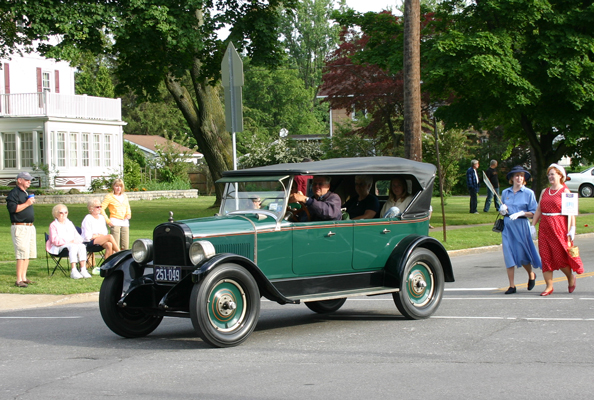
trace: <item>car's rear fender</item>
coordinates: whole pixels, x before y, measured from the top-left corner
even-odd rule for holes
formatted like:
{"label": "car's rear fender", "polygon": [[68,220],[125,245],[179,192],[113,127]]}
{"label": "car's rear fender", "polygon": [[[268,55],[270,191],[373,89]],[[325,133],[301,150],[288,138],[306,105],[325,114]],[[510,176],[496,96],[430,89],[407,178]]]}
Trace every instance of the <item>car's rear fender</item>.
{"label": "car's rear fender", "polygon": [[429,236],[413,235],[409,235],[401,240],[393,250],[386,263],[386,273],[392,278],[396,279],[399,285],[406,264],[413,251],[418,248],[424,248],[432,252],[437,256],[441,263],[444,275],[445,282],[455,282],[451,261],[447,252],[441,243],[436,239]]}
{"label": "car's rear fender", "polygon": [[219,266],[226,263],[234,263],[244,268],[253,276],[257,283],[259,288],[260,294],[270,300],[278,302],[279,304],[298,303],[289,299],[282,295],[266,277],[259,267],[251,260],[245,257],[236,254],[226,253],[220,253],[205,262],[192,273],[192,280],[194,284],[200,283],[205,277]]}

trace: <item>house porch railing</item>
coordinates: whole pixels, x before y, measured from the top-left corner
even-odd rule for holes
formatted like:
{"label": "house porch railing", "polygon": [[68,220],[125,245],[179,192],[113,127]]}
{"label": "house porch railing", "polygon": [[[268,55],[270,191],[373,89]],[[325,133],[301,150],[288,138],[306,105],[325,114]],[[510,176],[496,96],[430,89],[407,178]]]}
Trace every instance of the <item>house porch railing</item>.
{"label": "house porch railing", "polygon": [[41,93],[5,94],[0,94],[0,117],[36,117],[40,116],[98,120],[121,121],[121,100],[83,95],[67,95],[48,92]]}

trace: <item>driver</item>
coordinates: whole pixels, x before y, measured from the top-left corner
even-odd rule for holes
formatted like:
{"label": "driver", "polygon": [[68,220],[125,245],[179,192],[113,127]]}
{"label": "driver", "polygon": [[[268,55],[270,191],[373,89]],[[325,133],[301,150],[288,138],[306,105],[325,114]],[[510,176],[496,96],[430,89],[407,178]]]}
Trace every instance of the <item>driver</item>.
{"label": "driver", "polygon": [[341,220],[342,217],[341,208],[342,203],[340,197],[335,193],[329,191],[330,187],[331,178],[327,176],[314,176],[312,183],[312,191],[314,195],[313,197],[307,197],[300,191],[291,194],[288,202],[297,202],[302,203],[310,209],[311,221],[336,220]]}

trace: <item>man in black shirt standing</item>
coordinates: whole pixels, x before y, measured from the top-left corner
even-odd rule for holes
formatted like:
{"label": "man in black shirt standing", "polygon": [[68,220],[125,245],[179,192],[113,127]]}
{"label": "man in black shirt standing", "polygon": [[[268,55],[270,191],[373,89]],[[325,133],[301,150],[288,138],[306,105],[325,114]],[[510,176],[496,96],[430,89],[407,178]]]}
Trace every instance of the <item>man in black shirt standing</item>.
{"label": "man in black shirt standing", "polygon": [[[484,172],[499,196],[500,190],[498,177],[498,173],[497,169],[498,163],[495,159],[490,161],[490,167]],[[487,196],[484,207],[484,212],[489,212],[490,207],[492,199],[495,197],[495,207],[497,211],[499,211],[500,203],[499,198],[492,193],[491,190],[487,190]]]}
{"label": "man in black shirt standing", "polygon": [[29,263],[29,258],[37,258],[36,237],[36,231],[33,224],[34,220],[34,212],[33,205],[35,202],[34,196],[27,193],[27,189],[30,187],[32,176],[27,172],[20,172],[17,177],[17,183],[14,189],[8,195],[6,200],[11,222],[11,234],[15,250],[16,262],[16,286],[25,288],[32,282],[27,279],[27,271]]}

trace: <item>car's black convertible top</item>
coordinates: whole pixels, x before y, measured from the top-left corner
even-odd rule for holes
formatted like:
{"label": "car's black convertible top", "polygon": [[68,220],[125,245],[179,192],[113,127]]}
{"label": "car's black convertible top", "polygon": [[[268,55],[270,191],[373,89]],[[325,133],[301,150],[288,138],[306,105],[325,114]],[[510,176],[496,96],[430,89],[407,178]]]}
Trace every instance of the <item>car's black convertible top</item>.
{"label": "car's black convertible top", "polygon": [[434,165],[397,157],[384,157],[341,158],[301,163],[289,163],[238,170],[232,170],[223,172],[223,177],[263,176],[280,175],[284,174],[295,175],[371,175],[385,174],[388,175],[400,174],[413,175],[417,180],[422,190],[426,189],[428,185],[432,185],[435,175],[436,169]]}

